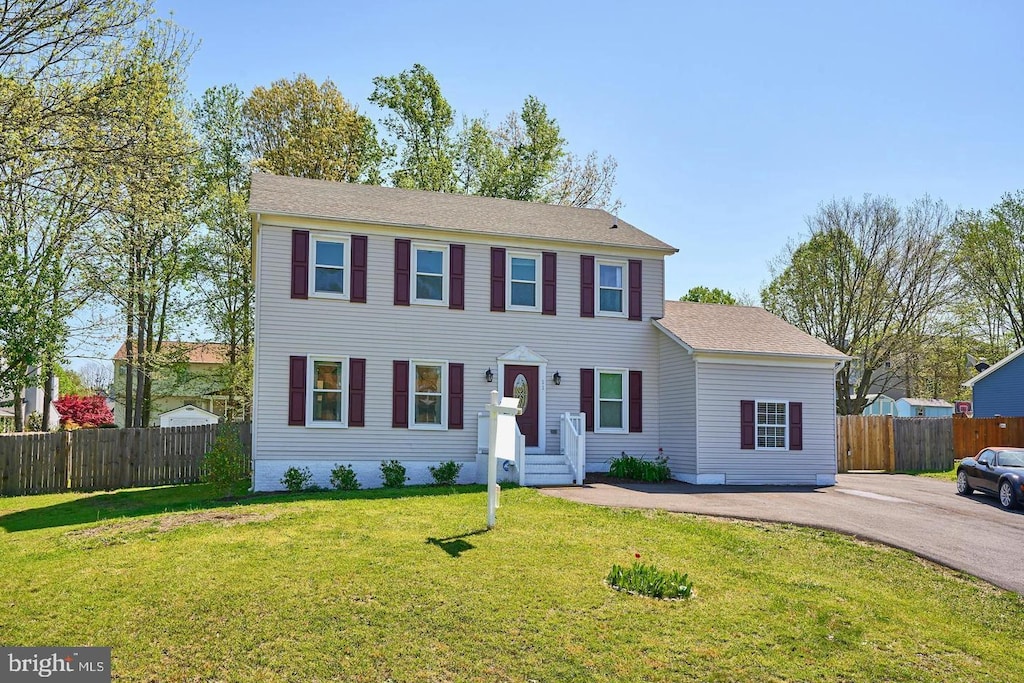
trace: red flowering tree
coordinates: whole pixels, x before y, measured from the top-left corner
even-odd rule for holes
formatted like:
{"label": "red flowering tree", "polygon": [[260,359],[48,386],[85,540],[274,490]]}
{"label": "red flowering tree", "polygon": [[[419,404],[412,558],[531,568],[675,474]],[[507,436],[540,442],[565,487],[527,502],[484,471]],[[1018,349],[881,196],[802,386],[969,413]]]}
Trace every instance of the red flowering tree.
{"label": "red flowering tree", "polygon": [[107,407],[105,398],[101,396],[78,396],[70,395],[59,398],[53,405],[60,415],[61,425],[66,428],[77,428],[96,427],[114,423],[113,412]]}

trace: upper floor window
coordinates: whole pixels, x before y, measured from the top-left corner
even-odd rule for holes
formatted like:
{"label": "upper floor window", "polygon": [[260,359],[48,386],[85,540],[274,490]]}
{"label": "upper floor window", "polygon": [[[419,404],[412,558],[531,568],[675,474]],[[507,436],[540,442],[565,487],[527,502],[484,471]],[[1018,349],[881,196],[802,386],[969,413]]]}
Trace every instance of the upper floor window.
{"label": "upper floor window", "polygon": [[598,290],[597,294],[598,302],[597,309],[600,315],[625,315],[624,300],[624,288],[623,284],[624,264],[617,262],[597,261],[598,273]]}
{"label": "upper floor window", "polygon": [[535,311],[539,310],[540,255],[536,254],[515,253],[509,252],[508,257],[508,271],[507,308],[511,310],[524,310]]}
{"label": "upper floor window", "polygon": [[447,303],[447,280],[446,276],[448,256],[447,248],[443,246],[429,245],[414,245],[413,250],[413,260],[415,270],[413,284],[413,303],[442,304]]}
{"label": "upper floor window", "polygon": [[787,449],[787,402],[773,402],[757,401],[756,406],[756,449]]}
{"label": "upper floor window", "polygon": [[348,279],[349,271],[347,258],[349,242],[348,238],[328,237],[315,236],[313,240],[314,266],[311,271],[311,290],[313,294],[320,295],[342,297],[348,297]]}

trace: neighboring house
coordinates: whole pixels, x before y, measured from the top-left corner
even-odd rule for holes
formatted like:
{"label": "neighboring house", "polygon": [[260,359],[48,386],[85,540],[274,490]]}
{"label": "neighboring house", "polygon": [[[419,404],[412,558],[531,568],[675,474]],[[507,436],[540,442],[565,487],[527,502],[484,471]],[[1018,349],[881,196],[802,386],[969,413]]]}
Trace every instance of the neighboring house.
{"label": "neighboring house", "polygon": [[949,417],[953,415],[954,407],[952,403],[939,399],[917,398],[900,398],[895,403],[896,410],[895,415],[899,417]]}
{"label": "neighboring house", "polygon": [[[225,417],[228,399],[226,392],[227,345],[202,342],[164,342],[160,356],[165,360],[154,374],[151,395],[152,399],[149,426],[156,426],[160,424],[161,415],[183,406],[192,405],[219,417]],[[114,369],[113,392],[115,424],[125,426],[125,403],[126,351],[123,343],[114,356]]]}
{"label": "neighboring house", "polygon": [[973,395],[973,417],[1024,416],[1024,346],[967,381],[963,385],[971,388]]}
{"label": "neighboring house", "polygon": [[654,326],[666,334],[659,340],[660,368],[660,439],[666,451],[674,478],[698,484],[758,484],[775,483],[820,485],[835,483],[836,465],[835,372],[849,357],[760,308],[667,301],[664,318],[654,321]]}
{"label": "neighboring house", "polygon": [[[27,427],[27,419],[33,414],[42,415],[44,407],[44,398],[45,394],[43,386],[30,386],[23,389],[22,400],[22,413],[23,425]],[[13,398],[10,394],[0,398],[0,433],[13,431],[16,406],[13,405]],[[55,376],[52,380],[52,397],[49,409],[51,429],[60,425],[60,415],[52,405],[59,397],[59,379]],[[38,373],[38,368],[30,373],[30,377],[36,377]]]}
{"label": "neighboring house", "polygon": [[662,448],[677,479],[705,482],[834,483],[835,471],[834,368],[847,358],[759,309],[664,302],[664,258],[677,250],[602,210],[254,174],[251,185],[256,295],[253,449],[254,488],[276,490],[287,467],[309,467],[317,484],[326,485],[334,464],[351,464],[365,487],[378,484],[382,460],[401,459],[413,483],[430,481],[428,467],[450,459],[463,464],[461,482],[481,481],[479,423],[492,389],[523,400],[523,414],[516,419],[526,447],[520,479],[528,484],[565,484],[577,479],[569,452],[584,448],[586,471],[605,471],[622,452],[654,459]]}

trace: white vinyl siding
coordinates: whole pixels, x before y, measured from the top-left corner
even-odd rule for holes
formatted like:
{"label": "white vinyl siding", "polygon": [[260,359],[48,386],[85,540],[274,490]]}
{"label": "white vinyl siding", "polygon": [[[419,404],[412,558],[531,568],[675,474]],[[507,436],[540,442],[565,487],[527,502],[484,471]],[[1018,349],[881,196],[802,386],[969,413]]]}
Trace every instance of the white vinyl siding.
{"label": "white vinyl siding", "polygon": [[307,360],[306,425],[312,427],[347,427],[348,362],[345,357],[309,357]]}
{"label": "white vinyl siding", "polygon": [[541,259],[539,254],[535,254],[519,252],[508,252],[506,257],[507,261],[506,270],[506,310],[540,311],[541,297],[540,283],[541,273]]}
{"label": "white vinyl siding", "polygon": [[[763,361],[758,364],[707,362],[697,355],[698,417],[698,474],[722,474],[729,484],[762,484],[766,483],[815,484],[817,475],[836,475],[836,465],[834,373],[831,364]],[[754,400],[760,397],[769,397],[778,402],[802,402],[803,450],[762,451],[755,449],[740,449],[740,406],[742,400]]]}
{"label": "white vinyl siding", "polygon": [[412,262],[413,270],[411,300],[413,304],[447,305],[448,297],[448,250],[446,245],[426,244],[412,244]]}
{"label": "white vinyl siding", "polygon": [[315,234],[311,236],[311,254],[313,263],[310,272],[309,292],[311,296],[349,299],[350,273],[350,240],[346,237]]}
{"label": "white vinyl siding", "polygon": [[448,372],[447,363],[443,361],[410,361],[410,429],[447,429],[447,401],[448,395],[447,378]]}
{"label": "white vinyl siding", "polygon": [[661,444],[668,459],[673,478],[679,479],[685,476],[695,476],[697,472],[696,408],[696,373],[694,360],[681,346],[664,334],[659,333],[660,359],[660,402],[659,409]]}
{"label": "white vinyl siding", "polygon": [[[257,382],[254,459],[288,461],[300,453],[305,459],[354,463],[398,457],[405,463],[433,464],[451,459],[466,463],[475,462],[477,412],[484,411],[495,383],[486,383],[483,375],[489,367],[496,371],[495,359],[521,344],[547,358],[546,410],[541,420],[549,452],[558,452],[559,414],[580,411],[580,368],[626,367],[644,372],[645,392],[658,397],[658,337],[663,336],[652,325],[628,320],[598,320],[576,316],[496,315],[490,312],[490,248],[495,242],[459,237],[465,245],[465,310],[456,312],[434,306],[395,307],[393,301],[395,236],[416,239],[417,235],[383,227],[360,225],[357,231],[368,236],[368,303],[340,305],[335,301],[312,298],[303,302],[290,298],[290,268],[291,228],[262,224],[258,234]],[[340,354],[366,359],[365,427],[340,433],[287,426],[288,356],[298,354],[335,358]],[[434,359],[465,364],[464,429],[437,431],[392,428],[392,361],[405,359]],[[587,434],[588,470],[606,472],[610,459],[622,452],[656,454],[658,449],[658,401],[644,401],[644,432]],[[643,261],[643,310],[658,318],[663,312],[663,258],[637,254]],[[575,250],[506,239],[508,249],[557,251],[560,264],[579,263],[581,254],[595,254],[591,245]],[[579,302],[579,269],[559,268],[558,301]],[[279,476],[257,481],[257,486],[277,487]],[[556,387],[550,376],[560,371],[562,383]],[[339,231],[354,229],[339,223]]]}

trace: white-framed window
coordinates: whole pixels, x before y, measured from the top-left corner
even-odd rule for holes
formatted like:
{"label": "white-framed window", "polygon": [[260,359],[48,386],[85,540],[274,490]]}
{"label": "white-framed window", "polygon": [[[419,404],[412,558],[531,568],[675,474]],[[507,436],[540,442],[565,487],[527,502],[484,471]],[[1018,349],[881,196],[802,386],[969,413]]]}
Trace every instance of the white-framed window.
{"label": "white-framed window", "polygon": [[309,356],[307,363],[307,425],[317,427],[347,427],[348,411],[348,359],[344,357],[321,357]]}
{"label": "white-framed window", "polygon": [[507,252],[506,308],[510,310],[540,311],[540,298],[541,258],[539,254],[516,252]]}
{"label": "white-framed window", "polygon": [[410,364],[410,412],[411,416],[410,428],[419,429],[447,429],[448,371],[446,361],[413,360]]}
{"label": "white-framed window", "polygon": [[309,292],[315,296],[342,298],[349,299],[350,273],[349,261],[350,255],[350,240],[346,237],[314,235],[311,241],[312,266],[310,270]]}
{"label": "white-framed window", "polygon": [[423,244],[414,244],[412,249],[413,271],[411,299],[415,304],[447,305],[448,295],[448,249],[446,245]]}
{"label": "white-framed window", "polygon": [[785,450],[788,446],[787,438],[788,420],[788,404],[783,401],[764,401],[758,400],[756,404],[755,416],[756,424],[756,450]]}
{"label": "white-framed window", "polygon": [[597,403],[597,414],[595,422],[595,431],[619,433],[627,431],[628,381],[627,383],[628,369],[604,369],[598,368],[595,372],[595,395]]}
{"label": "white-framed window", "polygon": [[596,260],[597,284],[596,293],[597,300],[596,310],[597,314],[608,316],[626,316],[624,280],[626,273],[625,263],[618,261]]}

